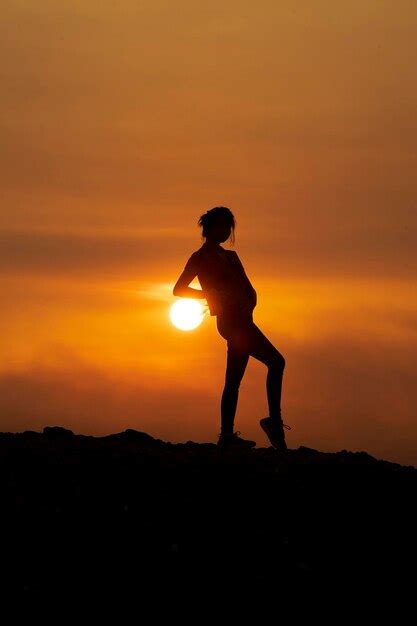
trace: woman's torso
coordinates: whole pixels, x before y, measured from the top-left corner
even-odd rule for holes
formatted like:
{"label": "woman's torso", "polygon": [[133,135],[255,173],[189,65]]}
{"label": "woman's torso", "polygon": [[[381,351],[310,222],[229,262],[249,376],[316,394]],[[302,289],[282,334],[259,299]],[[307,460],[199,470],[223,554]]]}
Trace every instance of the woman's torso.
{"label": "woman's torso", "polygon": [[[239,259],[234,251],[225,250],[221,247],[209,249],[203,245],[195,254],[198,266],[198,271],[197,275],[202,288],[206,293],[211,316],[216,315],[225,320],[231,318],[252,316],[252,311],[256,303],[256,292],[245,274]],[[220,291],[227,295],[225,301],[221,303],[210,293]]]}

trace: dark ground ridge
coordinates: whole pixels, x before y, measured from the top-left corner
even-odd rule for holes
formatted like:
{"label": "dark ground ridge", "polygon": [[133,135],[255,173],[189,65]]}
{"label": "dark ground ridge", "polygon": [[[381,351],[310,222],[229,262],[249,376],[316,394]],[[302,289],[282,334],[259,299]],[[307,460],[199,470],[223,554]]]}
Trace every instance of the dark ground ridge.
{"label": "dark ground ridge", "polygon": [[371,580],[380,585],[414,583],[417,468],[374,458],[365,452],[322,452],[303,446],[283,454],[270,447],[230,451],[221,450],[213,443],[169,443],[132,429],[105,436],[80,435],[59,426],[47,426],[42,432],[0,433],[0,467],[2,538],[2,590],[26,599],[44,593],[57,595],[132,594],[143,598],[156,588],[182,599],[203,589],[228,594],[235,590],[255,594],[269,589],[276,595],[293,586],[354,585],[358,590],[367,586]]}

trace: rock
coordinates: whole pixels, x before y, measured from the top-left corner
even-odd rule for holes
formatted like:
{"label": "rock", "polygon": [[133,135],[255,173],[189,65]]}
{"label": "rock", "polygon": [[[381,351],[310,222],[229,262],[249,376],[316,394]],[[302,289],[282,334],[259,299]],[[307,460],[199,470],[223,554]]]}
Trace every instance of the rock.
{"label": "rock", "polygon": [[43,435],[49,439],[66,439],[75,437],[74,433],[70,430],[63,427],[57,426],[46,426],[43,430]]}
{"label": "rock", "polygon": [[101,438],[110,441],[120,441],[129,442],[146,445],[160,445],[166,443],[161,440],[156,439],[150,435],[144,432],[133,429],[127,429],[119,433],[110,434]]}

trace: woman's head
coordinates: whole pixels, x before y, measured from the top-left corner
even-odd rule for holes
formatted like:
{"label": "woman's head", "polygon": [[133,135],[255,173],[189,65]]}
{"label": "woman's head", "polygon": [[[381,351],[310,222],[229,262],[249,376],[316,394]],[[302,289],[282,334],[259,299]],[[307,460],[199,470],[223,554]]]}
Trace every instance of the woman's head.
{"label": "woman's head", "polygon": [[202,227],[202,237],[220,243],[224,242],[230,237],[233,244],[234,242],[234,232],[236,225],[236,220],[233,214],[229,208],[220,206],[209,210],[199,218],[198,225]]}

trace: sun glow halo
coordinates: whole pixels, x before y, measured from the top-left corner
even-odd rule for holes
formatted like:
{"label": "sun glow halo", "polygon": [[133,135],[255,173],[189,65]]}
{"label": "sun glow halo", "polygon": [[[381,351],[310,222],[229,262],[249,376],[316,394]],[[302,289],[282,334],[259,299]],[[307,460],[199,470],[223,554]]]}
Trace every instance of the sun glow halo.
{"label": "sun glow halo", "polygon": [[205,313],[201,304],[196,299],[186,298],[180,298],[170,306],[169,316],[172,323],[175,327],[181,330],[192,330],[199,326],[202,323]]}

